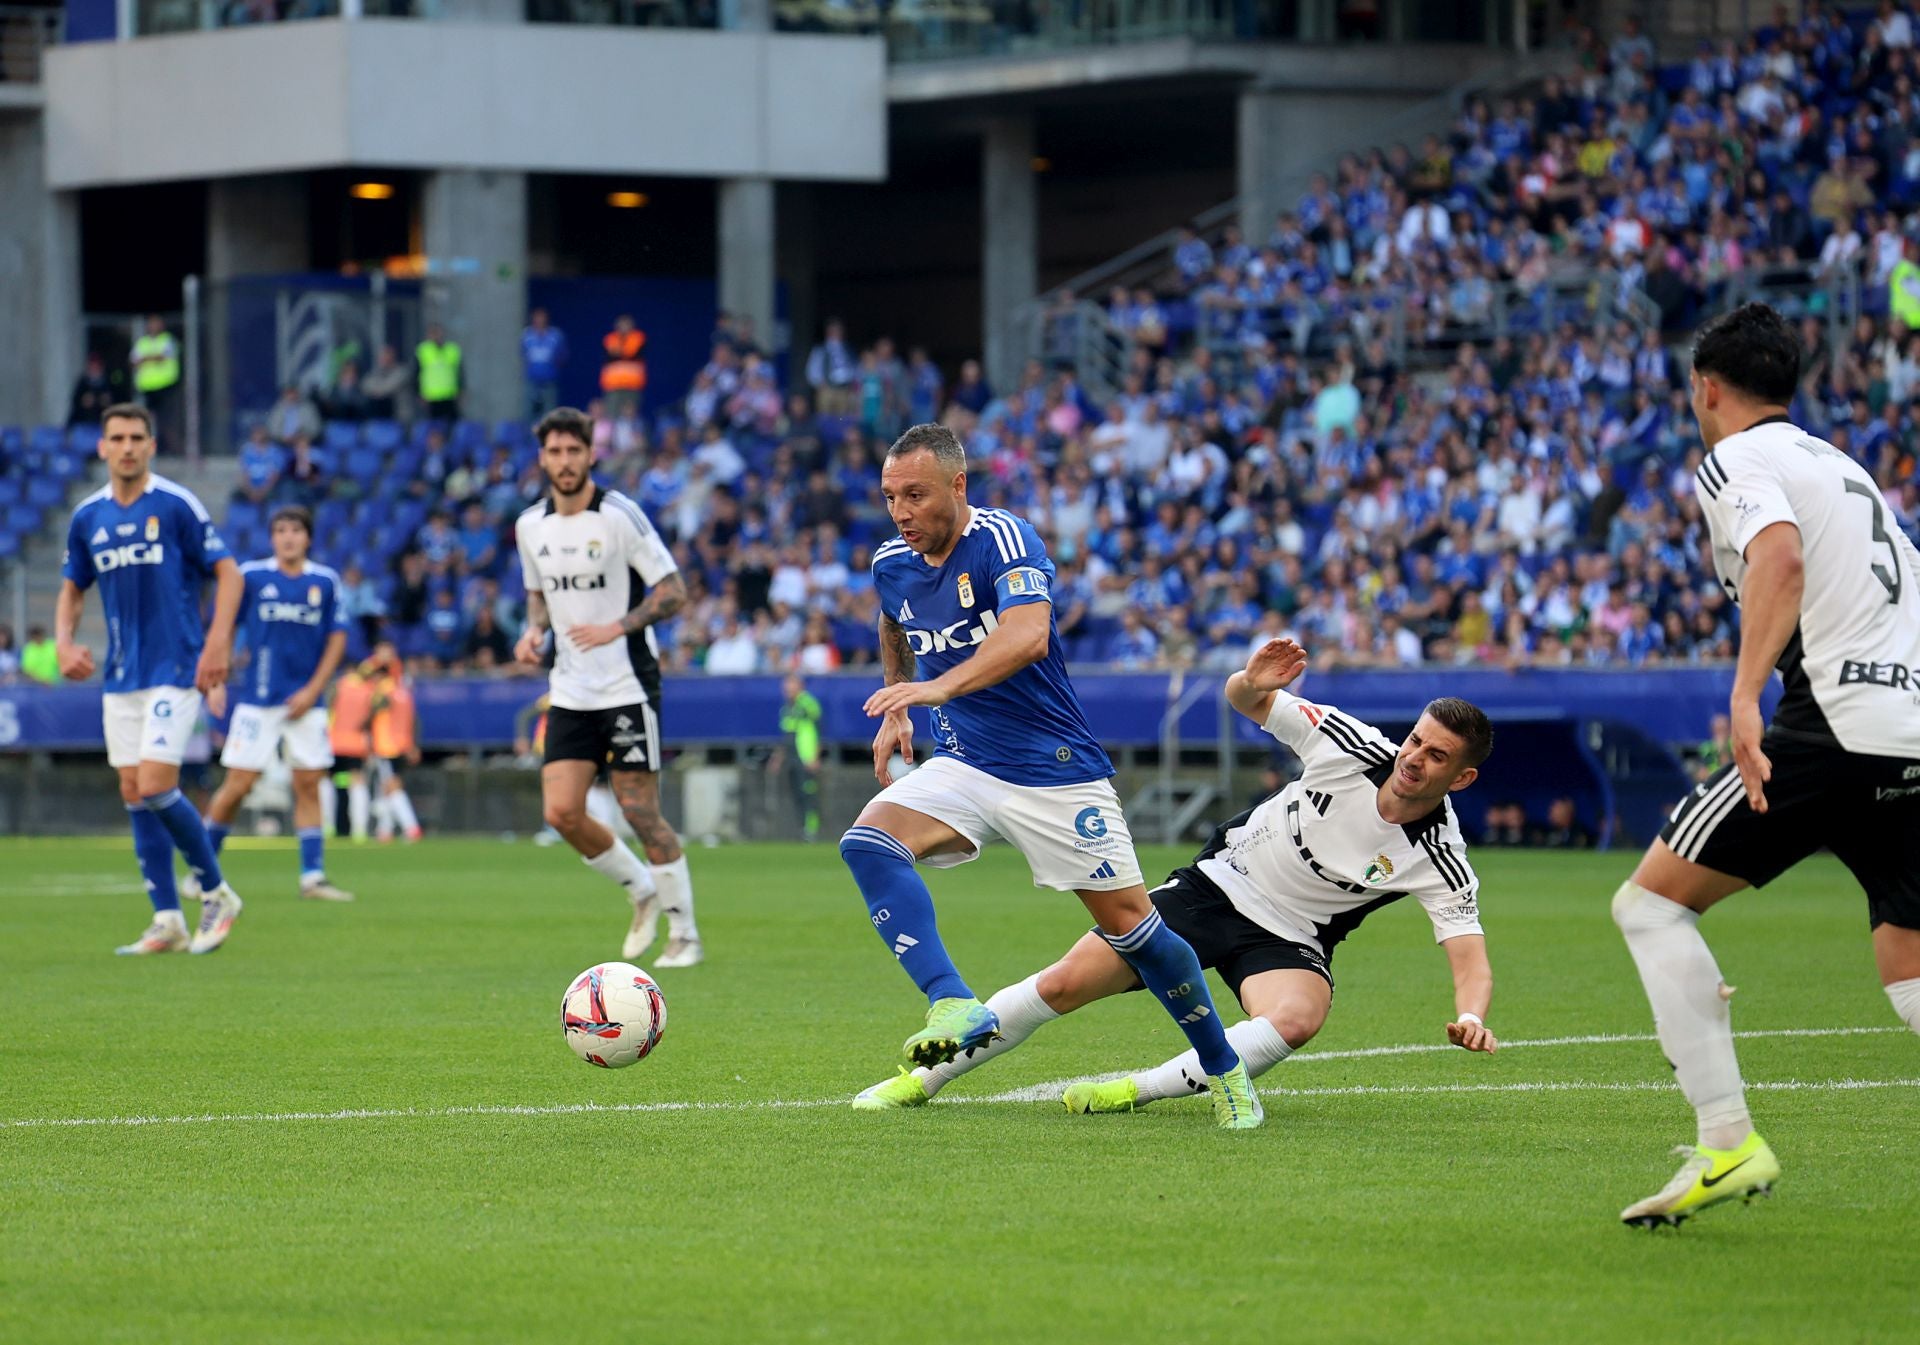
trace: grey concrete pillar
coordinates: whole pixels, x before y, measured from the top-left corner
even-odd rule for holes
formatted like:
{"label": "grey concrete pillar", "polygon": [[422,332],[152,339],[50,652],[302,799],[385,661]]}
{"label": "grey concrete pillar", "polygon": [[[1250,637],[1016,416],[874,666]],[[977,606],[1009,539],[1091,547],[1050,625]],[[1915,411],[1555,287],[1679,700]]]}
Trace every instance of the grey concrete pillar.
{"label": "grey concrete pillar", "polygon": [[760,344],[771,347],[775,333],[775,189],[772,179],[759,177],[722,180],[717,191],[718,239],[718,307],[750,318]]}
{"label": "grey concrete pillar", "polygon": [[309,197],[306,179],[299,174],[216,179],[209,183],[206,250],[207,261],[203,287],[204,323],[202,450],[223,454],[232,447],[234,411],[261,411],[264,407],[234,407],[229,282],[245,278],[304,272],[311,267]]}
{"label": "grey concrete pillar", "polygon": [[525,402],[518,338],[526,320],[527,181],[524,173],[447,170],[429,175],[422,196],[422,231],[429,268],[425,320],[441,322],[463,349],[462,415],[477,419],[504,419],[523,413]]}
{"label": "grey concrete pillar", "polygon": [[[778,215],[779,225],[776,241],[777,274],[785,286],[787,303],[787,375],[790,388],[804,388],[804,365],[814,342],[819,339],[821,320],[818,301],[817,198],[813,183],[788,181],[779,187]],[[767,341],[770,350],[778,343]]]}
{"label": "grey concrete pillar", "polygon": [[982,351],[987,377],[996,390],[1010,391],[1029,352],[1027,334],[1021,329],[1019,310],[1038,296],[1038,190],[1032,166],[1034,155],[1034,121],[1031,113],[1014,113],[990,119],[982,143]]}
{"label": "grey concrete pillar", "polygon": [[51,191],[46,184],[42,115],[0,115],[0,329],[21,338],[0,363],[0,424],[63,423],[70,389],[82,361],[79,284],[78,203],[75,194]]}
{"label": "grey concrete pillar", "polygon": [[1247,244],[1257,247],[1269,235],[1277,212],[1292,207],[1305,187],[1307,175],[1347,149],[1371,143],[1372,133],[1391,124],[1418,97],[1403,95],[1320,93],[1256,88],[1244,88],[1238,99],[1238,193],[1241,204],[1241,225]]}

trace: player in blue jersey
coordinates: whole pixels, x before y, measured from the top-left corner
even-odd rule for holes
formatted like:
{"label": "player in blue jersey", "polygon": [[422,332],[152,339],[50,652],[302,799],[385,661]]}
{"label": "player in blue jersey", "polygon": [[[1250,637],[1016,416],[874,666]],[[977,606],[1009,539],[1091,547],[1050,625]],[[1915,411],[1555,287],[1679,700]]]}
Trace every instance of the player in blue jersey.
{"label": "player in blue jersey", "polygon": [[[1076,892],[1096,921],[1100,933],[1174,1018],[1202,1061],[1219,1125],[1237,1130],[1258,1126],[1263,1116],[1246,1069],[1225,1036],[1193,948],[1164,923],[1148,898],[1111,776],[1114,768],[1085,721],[1064,665],[1049,598],[1055,571],[1032,525],[1010,513],[968,505],[964,449],[942,425],[909,428],[887,451],[881,490],[899,537],[878,547],[874,559],[885,687],[866,701],[866,714],[883,721],[874,741],[875,773],[883,788],[841,840],[841,852],[861,891],[878,934],[930,1001],[926,1027],[904,1043],[909,1063],[929,1068],[989,1042],[1000,1032],[996,1015],[975,997],[941,944],[930,893],[914,866],[945,867],[967,862],[996,834],[1025,855],[1036,886]],[[894,753],[912,761],[914,706],[926,706],[937,751],[931,761],[897,781],[890,773]]]}
{"label": "player in blue jersey", "polygon": [[[176,951],[209,952],[223,944],[242,903],[225,881],[202,819],[178,788],[181,760],[205,694],[216,715],[223,707],[242,578],[203,505],[192,493],[150,471],[155,447],[152,418],[145,408],[127,403],[106,410],[98,453],[107,464],[110,483],[78,504],[70,525],[56,616],[57,654],[62,675],[78,682],[96,671],[92,652],[75,639],[87,589],[98,584],[108,626],[103,722],[109,764],[116,770],[132,826],[136,856],[155,911],[152,923],[137,941],[116,950],[128,956]],[[201,921],[189,940],[174,878],[173,853],[177,846],[203,892]],[[203,633],[200,611],[201,587],[210,576],[217,584],[211,627]]]}
{"label": "player in blue jersey", "polygon": [[273,558],[242,564],[241,642],[251,659],[236,683],[236,704],[220,761],[228,773],[208,809],[206,824],[217,854],[243,801],[282,745],[292,774],[293,811],[299,849],[299,895],[313,900],[352,901],[353,895],[334,886],[325,878],[320,784],[334,765],[324,698],[346,649],[346,618],[336,571],[307,559],[312,541],[312,515],[302,506],[277,509],[270,523]]}

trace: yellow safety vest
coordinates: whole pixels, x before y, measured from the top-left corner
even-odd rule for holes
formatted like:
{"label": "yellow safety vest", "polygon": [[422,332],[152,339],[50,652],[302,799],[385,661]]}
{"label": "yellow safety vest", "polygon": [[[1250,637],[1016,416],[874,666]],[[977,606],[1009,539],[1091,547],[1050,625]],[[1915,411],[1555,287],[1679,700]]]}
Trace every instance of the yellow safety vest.
{"label": "yellow safety vest", "polygon": [[1889,301],[1892,315],[1912,329],[1920,329],[1920,264],[1904,259],[1894,267],[1890,277]]}
{"label": "yellow safety vest", "polygon": [[419,393],[423,401],[432,402],[450,401],[459,394],[459,374],[462,357],[461,347],[455,342],[434,343],[423,341],[417,346],[416,355],[419,371]]}
{"label": "yellow safety vest", "polygon": [[170,334],[163,333],[156,335],[143,335],[134,342],[132,352],[135,363],[134,383],[137,391],[143,393],[162,391],[175,385],[180,380],[180,366],[177,346]]}

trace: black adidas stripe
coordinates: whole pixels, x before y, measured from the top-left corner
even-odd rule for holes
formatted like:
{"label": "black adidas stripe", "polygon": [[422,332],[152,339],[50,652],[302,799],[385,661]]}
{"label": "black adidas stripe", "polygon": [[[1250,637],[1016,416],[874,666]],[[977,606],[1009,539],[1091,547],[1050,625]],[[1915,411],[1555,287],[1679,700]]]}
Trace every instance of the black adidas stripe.
{"label": "black adidas stripe", "polygon": [[1717,457],[1717,453],[1709,453],[1696,473],[1696,481],[1711,499],[1716,499],[1729,480],[1727,473]]}
{"label": "black adidas stripe", "polygon": [[1460,860],[1454,856],[1448,843],[1430,832],[1421,836],[1421,842],[1445,881],[1456,891],[1465,891],[1471,884],[1471,879]]}
{"label": "black adidas stripe", "polygon": [[1362,761],[1375,765],[1383,764],[1392,759],[1392,753],[1381,744],[1364,737],[1353,723],[1329,710],[1318,725],[1319,730],[1346,753]]}

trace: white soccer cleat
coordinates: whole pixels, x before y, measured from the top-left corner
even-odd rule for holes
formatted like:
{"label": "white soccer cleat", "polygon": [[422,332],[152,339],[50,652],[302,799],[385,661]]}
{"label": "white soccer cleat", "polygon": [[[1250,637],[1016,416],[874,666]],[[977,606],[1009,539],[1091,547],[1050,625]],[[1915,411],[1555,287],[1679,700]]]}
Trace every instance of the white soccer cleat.
{"label": "white soccer cleat", "polygon": [[622,947],[622,961],[636,964],[655,941],[660,908],[657,893],[649,893],[646,897],[637,899],[629,897],[635,911]]}
{"label": "white soccer cleat", "polygon": [[698,965],[705,960],[702,945],[698,939],[688,939],[670,938],[664,952],[653,961],[656,968],[683,968]]}
{"label": "white soccer cleat", "polygon": [[190,943],[183,916],[177,911],[156,913],[152,922],[139,938],[132,943],[116,948],[115,953],[122,956],[138,956],[187,951]]}
{"label": "white soccer cleat", "polygon": [[336,887],[323,877],[309,883],[302,883],[300,893],[301,899],[342,903],[355,901],[355,894]]}
{"label": "white soccer cleat", "polygon": [[200,923],[187,951],[199,955],[216,950],[224,943],[234,922],[243,908],[243,903],[229,885],[223,883],[220,887],[203,897]]}

